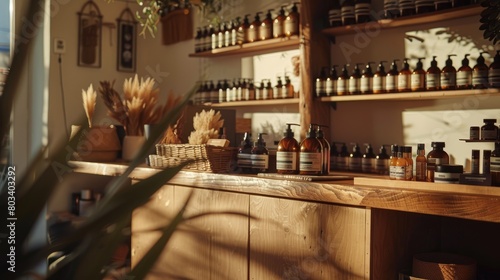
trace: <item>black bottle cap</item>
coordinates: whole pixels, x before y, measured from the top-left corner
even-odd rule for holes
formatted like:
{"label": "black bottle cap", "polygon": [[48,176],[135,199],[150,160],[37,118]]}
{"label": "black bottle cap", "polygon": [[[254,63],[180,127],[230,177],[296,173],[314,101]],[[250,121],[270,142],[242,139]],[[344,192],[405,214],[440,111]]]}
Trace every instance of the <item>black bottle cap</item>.
{"label": "black bottle cap", "polygon": [[425,150],[425,145],[426,144],[421,143],[417,144],[417,150]]}
{"label": "black bottle cap", "polygon": [[350,64],[344,64],[343,68],[342,69],[342,76],[347,77],[348,77],[348,73],[347,66]]}
{"label": "black bottle cap", "polygon": [[445,146],[445,142],[432,142],[431,145],[433,148],[444,148]]}
{"label": "black bottle cap", "polygon": [[294,133],[291,128],[292,125],[299,126],[300,126],[299,124],[291,123],[286,123],[287,127],[284,133],[284,136],[289,138],[293,138],[294,137]]}
{"label": "black bottle cap", "polygon": [[282,5],[279,11],[279,13],[281,16],[285,16],[285,9],[283,9],[287,6],[286,5]]}
{"label": "black bottle cap", "polygon": [[354,153],[360,153],[361,150],[358,144],[359,143],[354,143],[353,150]]}
{"label": "black bottle cap", "polygon": [[298,12],[298,7],[296,5],[301,3],[299,2],[293,2],[292,11],[293,12]]}
{"label": "black bottle cap", "polygon": [[251,145],[251,133],[247,132],[245,132],[243,139],[244,140],[242,140],[240,145],[243,146],[247,145]]}
{"label": "black bottle cap", "polygon": [[[341,152],[339,153],[344,154],[348,154],[348,149],[346,144],[344,143],[342,143],[341,150]],[[499,143],[500,145],[500,142]]]}
{"label": "black bottle cap", "polygon": [[465,54],[464,59],[462,61],[462,66],[469,66],[469,61],[468,56],[470,56],[470,54]]}
{"label": "black bottle cap", "polygon": [[393,144],[392,146],[391,144],[391,151],[393,154],[397,153],[398,149],[398,145],[397,144]]}
{"label": "black bottle cap", "polygon": [[412,153],[412,147],[410,146],[403,146],[403,152],[408,153]]}
{"label": "black bottle cap", "polygon": [[382,145],[379,150],[379,153],[382,155],[386,155],[387,153],[387,149],[386,151],[385,145]]}
{"label": "black bottle cap", "polygon": [[483,56],[484,53],[488,53],[486,52],[481,52],[478,58],[477,59],[477,63],[478,65],[482,65],[485,64],[485,60]]}
{"label": "black bottle cap", "polygon": [[448,60],[447,58],[445,65],[446,63],[446,67],[452,67],[453,65],[453,61],[451,59],[452,56],[457,56],[454,54],[450,54],[452,55],[448,55]]}
{"label": "black bottle cap", "polygon": [[403,65],[402,63],[403,69],[401,70],[409,70],[408,58],[405,58],[403,61]]}
{"label": "black bottle cap", "polygon": [[418,58],[418,61],[416,65],[416,70],[423,70],[423,64],[421,60],[426,59],[424,58]]}
{"label": "black bottle cap", "polygon": [[258,21],[256,22],[260,21],[260,16],[259,15],[263,12],[257,12],[255,16],[255,21]]}
{"label": "black bottle cap", "polygon": [[483,119],[483,122],[486,123],[496,123],[497,119]]}
{"label": "black bottle cap", "polygon": [[400,60],[398,59],[394,59],[391,65],[391,71],[398,71],[397,65],[396,62]]}
{"label": "black bottle cap", "polygon": [[437,65],[436,56],[433,56],[433,60],[431,62],[431,67],[437,67]]}
{"label": "black bottle cap", "polygon": [[307,134],[307,138],[316,138],[316,132],[313,127],[314,126],[317,124],[310,124],[309,130],[308,130]]}
{"label": "black bottle cap", "polygon": [[246,14],[244,17],[244,22],[245,24],[249,24],[249,16],[251,16],[251,14]]}
{"label": "black bottle cap", "polygon": [[321,125],[317,125],[317,138],[324,138],[324,133],[322,129],[320,128],[324,127],[328,127],[329,126]]}
{"label": "black bottle cap", "polygon": [[353,70],[353,75],[355,75],[360,76],[361,74],[361,72],[359,68],[359,65],[361,65],[361,63],[356,63]]}
{"label": "black bottle cap", "polygon": [[258,138],[256,142],[254,142],[254,146],[257,147],[264,147],[266,146],[266,142],[264,140],[262,136],[265,135],[267,135],[267,133],[258,133]]}
{"label": "black bottle cap", "polygon": [[384,63],[388,62],[386,61],[380,61],[379,65],[378,66],[378,71],[384,73],[385,73],[385,68],[383,64]]}
{"label": "black bottle cap", "polygon": [[271,11],[274,11],[274,9],[269,9],[266,15],[266,19],[268,19],[272,20],[272,16]]}
{"label": "black bottle cap", "polygon": [[367,143],[365,144],[366,148],[366,154],[373,154],[373,149],[371,145],[372,144]]}

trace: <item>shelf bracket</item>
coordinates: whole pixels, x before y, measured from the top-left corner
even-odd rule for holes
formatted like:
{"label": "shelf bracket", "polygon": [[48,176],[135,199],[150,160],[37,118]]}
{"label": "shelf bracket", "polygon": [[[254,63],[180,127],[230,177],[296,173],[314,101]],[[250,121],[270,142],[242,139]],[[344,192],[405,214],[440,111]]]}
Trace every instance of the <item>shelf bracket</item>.
{"label": "shelf bracket", "polygon": [[329,102],[330,105],[333,110],[336,111],[337,107],[337,102]]}

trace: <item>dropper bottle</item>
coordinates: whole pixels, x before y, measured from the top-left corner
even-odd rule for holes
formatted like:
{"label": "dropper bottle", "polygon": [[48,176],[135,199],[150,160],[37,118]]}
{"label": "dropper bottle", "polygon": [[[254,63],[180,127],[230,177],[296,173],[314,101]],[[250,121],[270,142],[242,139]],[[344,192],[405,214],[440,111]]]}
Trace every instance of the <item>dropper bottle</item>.
{"label": "dropper bottle", "polygon": [[426,73],[426,89],[429,90],[439,90],[440,88],[440,77],[441,71],[437,65],[436,56],[433,56],[433,60],[431,61],[431,65],[428,69]]}
{"label": "dropper bottle", "polygon": [[425,58],[418,58],[418,61],[414,70],[411,76],[411,90],[414,91],[424,91],[425,89],[425,77],[426,73],[424,69],[423,68],[423,64],[421,60]]}
{"label": "dropper bottle", "polygon": [[453,54],[449,55],[448,54],[448,59],[446,60],[445,67],[441,70],[440,85],[442,90],[452,90],[456,89],[456,69],[453,65],[453,61],[451,59],[452,56],[457,56]]}
{"label": "dropper bottle", "polygon": [[403,67],[399,73],[398,76],[398,91],[401,92],[407,92],[411,90],[411,75],[412,73],[409,66],[407,58],[405,58],[403,62]]}
{"label": "dropper bottle", "polygon": [[299,174],[299,161],[300,145],[294,137],[294,133],[291,128],[291,126],[299,126],[298,124],[290,123],[286,123],[287,127],[284,134],[284,138],[279,141],[276,154],[276,168],[278,174]]}
{"label": "dropper bottle", "polygon": [[472,69],[469,65],[469,61],[468,56],[471,54],[465,54],[464,58],[462,61],[462,66],[457,70],[457,74],[456,81],[458,90],[459,89],[468,89],[472,88]]}
{"label": "dropper bottle", "polygon": [[377,72],[374,73],[373,80],[373,93],[376,94],[385,93],[386,89],[386,77],[387,73],[385,72],[385,68],[383,64],[383,63],[388,61],[380,61],[379,65],[378,66]]}
{"label": "dropper bottle", "polygon": [[299,174],[304,175],[321,175],[322,171],[323,163],[323,147],[320,141],[316,137],[316,132],[313,126],[316,125],[311,123],[308,131],[307,136],[300,144],[299,169]]}
{"label": "dropper bottle", "polygon": [[331,158],[330,149],[330,145],[328,141],[324,138],[324,133],[322,129],[320,128],[324,127],[328,127],[326,126],[318,125],[317,128],[317,138],[321,143],[323,147],[323,152],[322,171],[321,175],[329,175],[330,169],[330,156]]}
{"label": "dropper bottle", "polygon": [[391,70],[387,73],[386,78],[386,92],[391,93],[397,92],[398,82],[398,76],[399,74],[398,69],[396,63],[398,60],[399,59],[394,59],[391,65]]}

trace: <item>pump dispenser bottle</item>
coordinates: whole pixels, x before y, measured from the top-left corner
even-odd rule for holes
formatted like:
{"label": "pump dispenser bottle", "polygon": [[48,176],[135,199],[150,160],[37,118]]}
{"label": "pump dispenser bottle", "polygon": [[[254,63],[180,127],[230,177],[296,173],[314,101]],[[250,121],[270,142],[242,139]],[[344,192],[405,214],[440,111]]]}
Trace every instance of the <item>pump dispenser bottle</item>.
{"label": "pump dispenser bottle", "polygon": [[362,160],[362,172],[365,173],[374,173],[376,172],[376,168],[375,162],[376,156],[371,145],[369,144],[365,144],[366,148],[366,151],[364,155],[363,153]]}
{"label": "pump dispenser bottle", "polygon": [[382,145],[380,149],[378,154],[375,159],[375,169],[377,174],[384,175],[388,175],[389,173],[389,163],[390,157],[386,150],[384,145]]}
{"label": "pump dispenser bottle", "polygon": [[440,82],[440,86],[442,90],[452,90],[456,89],[456,69],[453,65],[453,61],[451,59],[452,56],[457,56],[453,54],[452,55],[448,55],[448,60],[447,58],[445,66],[442,70],[441,73]]}
{"label": "pump dispenser bottle", "polygon": [[485,58],[484,60],[483,54],[488,52],[481,52],[478,58],[477,57],[477,62],[475,66],[473,68],[472,78],[473,88],[476,89],[484,89],[488,87],[488,76],[489,76],[488,72],[489,68],[488,67],[485,63]]}
{"label": "pump dispenser bottle", "polygon": [[258,32],[260,41],[261,40],[265,40],[273,38],[273,29],[272,31],[273,25],[273,20],[271,12],[274,9],[269,9],[266,15],[266,17],[261,23],[259,27],[259,31]]}
{"label": "pump dispenser bottle", "polygon": [[349,156],[349,171],[354,172],[361,172],[362,170],[362,155],[361,150],[358,144],[356,142],[353,147],[353,151]]}
{"label": "pump dispenser bottle", "polygon": [[272,27],[273,33],[273,38],[280,38],[285,37],[284,28],[284,22],[286,17],[284,7],[286,6],[281,6],[281,7],[277,16],[274,18],[273,23],[273,29]]}
{"label": "pump dispenser bottle", "polygon": [[301,4],[298,2],[294,2],[292,7],[289,13],[286,17],[284,23],[284,33],[286,37],[294,36],[294,35],[298,36],[299,34],[299,30],[300,16],[298,12],[298,9],[297,4]]}
{"label": "pump dispenser bottle", "polygon": [[277,82],[274,90],[273,91],[273,99],[279,99],[283,98],[284,94],[283,93],[284,90],[283,85],[281,78],[281,77],[278,76],[277,78]]}
{"label": "pump dispenser bottle", "polygon": [[322,129],[320,128],[324,127],[328,127],[326,126],[318,125],[317,128],[317,139],[321,142],[323,149],[323,153],[322,170],[321,174],[324,175],[329,175],[330,169],[330,156],[331,158],[330,149],[330,145],[328,141],[324,138],[324,134]]}
{"label": "pump dispenser bottle", "polygon": [[398,76],[398,91],[401,92],[407,92],[411,90],[411,75],[412,73],[409,66],[407,58],[405,58],[403,62],[403,67],[399,73]]}
{"label": "pump dispenser bottle", "polygon": [[266,143],[262,137],[264,135],[266,135],[266,133],[259,133],[258,138],[256,142],[254,142],[254,146],[251,151],[251,157],[252,167],[253,173],[266,172],[269,167],[269,152],[267,148],[266,147]]}
{"label": "pump dispenser bottle", "polygon": [[374,73],[373,80],[373,93],[376,94],[385,93],[386,75],[388,74],[385,72],[385,68],[383,64],[383,63],[388,61],[380,61],[377,72]]}
{"label": "pump dispenser bottle", "polygon": [[279,141],[276,154],[276,168],[278,174],[299,174],[299,158],[300,146],[296,139],[294,138],[294,134],[291,128],[292,125],[299,126],[298,124],[286,123],[287,127],[284,134],[284,138]]}
{"label": "pump dispenser bottle", "polygon": [[267,83],[265,88],[263,92],[263,99],[265,100],[272,99],[273,97],[273,88],[270,79],[267,79]]}
{"label": "pump dispenser bottle", "polygon": [[313,127],[314,124],[310,124],[310,127],[306,138],[302,141],[300,145],[299,168],[299,173],[302,175],[321,175],[322,171],[323,163],[323,148],[321,143],[316,137],[316,132]]}
{"label": "pump dispenser bottle", "polygon": [[349,94],[354,95],[360,94],[360,87],[361,73],[359,67],[359,63],[356,63],[352,74],[349,79],[348,86],[349,84],[348,88]]}
{"label": "pump dispenser bottle", "polygon": [[326,96],[331,96],[336,95],[337,91],[337,81],[338,77],[336,69],[337,65],[333,65],[330,70],[329,74],[325,82],[325,92]]}
{"label": "pump dispenser bottle", "polygon": [[246,14],[248,15],[245,15],[242,23],[238,26],[237,31],[237,40],[238,44],[248,43],[249,41],[249,31],[250,23],[249,18],[250,14]]}
{"label": "pump dispenser bottle", "polygon": [[361,94],[372,94],[373,92],[373,75],[372,70],[370,64],[375,62],[368,62],[365,69],[363,71],[361,76],[360,85],[360,90]]}
{"label": "pump dispenser bottle", "polygon": [[392,93],[397,92],[398,84],[398,78],[399,74],[398,69],[396,63],[397,59],[394,59],[391,65],[391,70],[387,73],[386,78],[386,92]]}
{"label": "pump dispenser bottle", "polygon": [[341,75],[338,77],[337,84],[337,94],[340,95],[347,95],[348,93],[349,79],[349,75],[347,69],[348,64],[345,64],[342,69]]}
{"label": "pump dispenser bottle", "polygon": [[263,12],[257,12],[255,16],[254,21],[249,25],[248,32],[248,42],[253,42],[259,40],[260,36],[259,32],[261,23],[260,18],[260,16],[259,15]]}
{"label": "pump dispenser bottle", "polygon": [[435,60],[436,56],[433,56],[433,60],[431,61],[431,65],[428,69],[426,73],[426,89],[429,90],[439,90],[440,88],[440,77],[441,71],[437,65],[437,61]]}
{"label": "pump dispenser bottle", "polygon": [[456,79],[457,88],[460,89],[468,89],[472,88],[472,69],[469,65],[469,61],[467,57],[469,56],[469,54],[465,54],[464,58],[462,61],[462,66],[457,70]]}
{"label": "pump dispenser bottle", "polygon": [[493,63],[491,64],[489,68],[488,79],[490,87],[495,88],[500,88],[500,50],[497,50]]}
{"label": "pump dispenser bottle", "polygon": [[338,144],[342,144],[340,151],[337,158],[336,165],[338,170],[346,171],[349,170],[349,160],[350,154],[349,154],[347,145],[344,143],[340,143]]}
{"label": "pump dispenser bottle", "polygon": [[315,85],[315,89],[316,97],[320,97],[325,96],[326,84],[326,68],[324,67],[322,67],[318,78],[316,78]]}
{"label": "pump dispenser bottle", "polygon": [[411,75],[411,90],[414,91],[424,91],[425,89],[425,77],[426,73],[424,69],[423,68],[423,63],[420,61],[425,58],[418,58],[418,63],[417,61],[416,67]]}
{"label": "pump dispenser bottle", "polygon": [[244,137],[238,149],[237,160],[237,164],[243,173],[251,173],[252,171],[252,167],[251,154],[253,147],[251,139],[251,134],[247,132],[245,132]]}

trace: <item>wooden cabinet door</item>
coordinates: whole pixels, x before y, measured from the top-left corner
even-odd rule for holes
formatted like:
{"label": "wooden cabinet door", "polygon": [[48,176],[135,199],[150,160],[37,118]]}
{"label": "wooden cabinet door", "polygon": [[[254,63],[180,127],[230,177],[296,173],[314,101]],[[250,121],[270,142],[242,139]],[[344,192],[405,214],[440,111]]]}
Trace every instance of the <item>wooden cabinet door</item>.
{"label": "wooden cabinet door", "polygon": [[250,264],[249,279],[257,280],[262,279],[369,279],[369,210],[362,208],[358,208],[274,198],[251,196],[250,201],[250,212],[252,216],[250,220]]}
{"label": "wooden cabinet door", "polygon": [[247,258],[248,232],[248,211],[249,195],[189,188],[177,186],[166,186],[159,191],[148,205],[135,211],[132,224],[133,229],[132,244],[133,250],[132,265],[136,264],[158,237],[160,235],[147,229],[156,228],[168,222],[171,217],[180,209],[192,190],[193,196],[186,211],[185,216],[196,216],[196,218],[187,221],[178,228],[167,245],[164,252],[151,272],[147,279],[246,279],[248,272]]}

